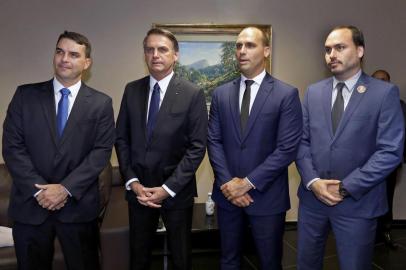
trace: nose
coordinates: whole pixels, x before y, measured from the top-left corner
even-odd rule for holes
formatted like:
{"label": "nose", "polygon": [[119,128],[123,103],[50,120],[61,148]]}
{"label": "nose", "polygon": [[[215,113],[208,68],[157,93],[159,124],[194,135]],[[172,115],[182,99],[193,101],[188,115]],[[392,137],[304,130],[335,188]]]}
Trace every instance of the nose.
{"label": "nose", "polygon": [[64,53],[62,57],[62,61],[65,62],[69,61],[68,60],[68,53]]}
{"label": "nose", "polygon": [[154,58],[158,57],[158,55],[159,53],[157,48],[155,48],[153,52],[153,56]]}

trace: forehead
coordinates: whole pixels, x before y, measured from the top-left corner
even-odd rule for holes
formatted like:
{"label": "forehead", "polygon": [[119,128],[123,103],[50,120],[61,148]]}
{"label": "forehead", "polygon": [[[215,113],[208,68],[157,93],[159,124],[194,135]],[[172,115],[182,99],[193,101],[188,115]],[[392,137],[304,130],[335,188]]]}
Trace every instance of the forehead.
{"label": "forehead", "polygon": [[57,44],[56,47],[59,48],[69,51],[76,52],[85,52],[85,45],[78,44],[76,41],[66,38],[62,38]]}
{"label": "forehead", "polygon": [[166,46],[172,48],[173,48],[173,45],[171,40],[167,37],[163,35],[156,34],[152,34],[150,35],[149,35],[146,41],[146,45],[149,46]]}
{"label": "forehead", "polygon": [[338,44],[354,44],[352,38],[352,34],[351,30],[347,29],[339,29],[332,31],[328,36],[325,43],[326,46],[332,46]]}
{"label": "forehead", "polygon": [[239,34],[237,39],[237,43],[251,42],[255,43],[262,44],[262,32],[259,30],[255,28],[248,28],[246,29],[245,29]]}

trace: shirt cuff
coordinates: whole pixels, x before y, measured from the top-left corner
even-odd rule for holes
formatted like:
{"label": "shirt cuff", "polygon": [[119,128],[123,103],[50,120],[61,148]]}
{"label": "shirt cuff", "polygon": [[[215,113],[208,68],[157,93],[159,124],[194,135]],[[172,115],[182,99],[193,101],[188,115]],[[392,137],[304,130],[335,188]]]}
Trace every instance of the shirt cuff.
{"label": "shirt cuff", "polygon": [[67,189],[62,185],[64,189],[65,189],[69,196],[70,197],[72,197],[72,195],[69,191],[68,189]]}
{"label": "shirt cuff", "polygon": [[126,190],[131,190],[130,184],[134,182],[139,182],[139,179],[137,178],[133,178],[129,180],[125,183],[125,186]]}
{"label": "shirt cuff", "polygon": [[250,184],[253,189],[257,189],[256,188],[250,180],[246,177],[244,179]]}
{"label": "shirt cuff", "polygon": [[169,190],[169,186],[168,188],[164,183],[162,186],[162,187],[167,193],[168,191],[168,193],[171,197],[175,197],[176,195],[177,194],[170,189]]}
{"label": "shirt cuff", "polygon": [[321,179],[319,178],[315,178],[311,180],[306,186],[307,189],[310,190],[311,190],[310,186],[316,181]]}
{"label": "shirt cuff", "polygon": [[36,198],[43,190],[41,188],[40,190],[36,192],[33,196]]}

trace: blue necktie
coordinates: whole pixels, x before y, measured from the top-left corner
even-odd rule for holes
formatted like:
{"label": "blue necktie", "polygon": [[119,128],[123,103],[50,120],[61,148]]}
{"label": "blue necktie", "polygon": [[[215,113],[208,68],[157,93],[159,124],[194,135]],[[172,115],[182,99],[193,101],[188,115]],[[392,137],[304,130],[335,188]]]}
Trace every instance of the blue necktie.
{"label": "blue necktie", "polygon": [[68,98],[69,94],[71,93],[69,89],[65,88],[64,88],[60,90],[61,96],[61,97],[58,103],[57,120],[57,129],[59,137],[61,137],[68,118],[69,99]]}
{"label": "blue necktie", "polygon": [[160,95],[160,88],[157,82],[154,86],[150,102],[148,117],[147,128],[147,135],[148,141],[150,141],[155,123],[156,123],[156,119],[158,114],[159,109]]}

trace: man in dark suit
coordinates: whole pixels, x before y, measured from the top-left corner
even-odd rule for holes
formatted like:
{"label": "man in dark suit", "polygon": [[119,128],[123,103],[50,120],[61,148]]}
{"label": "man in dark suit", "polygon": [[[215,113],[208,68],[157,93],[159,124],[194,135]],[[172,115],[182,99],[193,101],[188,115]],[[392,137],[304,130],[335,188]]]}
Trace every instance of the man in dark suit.
{"label": "man in dark suit", "polygon": [[218,217],[221,239],[221,270],[240,269],[240,262],[242,246],[242,236],[246,226],[243,221],[247,219],[251,227],[253,237],[259,256],[262,269],[281,269],[282,245],[286,212],[290,207],[288,184],[288,166],[295,158],[302,131],[302,120],[301,107],[297,89],[274,78],[265,71],[266,58],[270,55],[269,39],[259,28],[249,27],[242,30],[236,42],[236,55],[241,73],[241,77],[217,88],[213,94],[209,118],[208,141],[209,158],[214,171],[213,197],[218,206]]}
{"label": "man in dark suit", "polygon": [[300,201],[298,224],[298,269],[322,269],[325,242],[331,227],[335,235],[340,269],[371,269],[376,222],[377,217],[387,212],[387,203],[385,177],[400,163],[403,149],[404,131],[403,119],[399,101],[399,90],[395,85],[372,78],[362,72],[361,63],[364,53],[364,40],[362,32],[354,26],[338,26],[329,33],[325,42],[325,56],[326,62],[333,76],[312,85],[307,90],[303,104],[303,136],[296,162],[302,179],[298,193]]}
{"label": "man in dark suit", "polygon": [[149,269],[153,238],[157,228],[160,214],[166,227],[174,269],[191,269],[190,253],[191,247],[190,239],[192,215],[194,199],[197,195],[195,173],[205,153],[207,130],[207,112],[204,93],[194,85],[175,76],[173,70],[178,57],[178,42],[173,34],[164,29],[154,28],[148,32],[143,42],[145,59],[150,75],[141,79],[127,84],[122,101],[117,123],[117,135],[116,148],[121,172],[126,182],[126,198],[128,202],[130,226],[130,260],[131,269]]}
{"label": "man in dark suit", "polygon": [[[401,170],[402,164],[402,162],[395,170],[390,173],[386,179],[387,190],[388,206],[388,211],[383,215],[378,218],[376,238],[377,243],[382,241],[387,247],[393,249],[397,249],[397,244],[393,239],[391,233],[392,224],[393,220],[393,201],[398,172]],[[390,82],[390,76],[388,72],[384,70],[376,70],[372,75],[372,77],[388,82]],[[401,105],[403,113],[404,119],[406,118],[406,105],[403,100],[400,100]],[[403,161],[405,156],[405,149],[404,147],[403,156]]]}
{"label": "man in dark suit", "polygon": [[13,179],[9,210],[9,214],[14,221],[13,234],[19,269],[27,269],[44,270],[52,268],[52,264],[55,236],[60,241],[64,255],[67,269],[99,269],[98,248],[98,228],[97,219],[99,212],[98,176],[109,161],[114,141],[114,118],[111,98],[85,85],[81,80],[83,74],[91,64],[91,47],[87,38],[78,33],[66,31],[59,36],[56,46],[53,62],[55,73],[53,80],[40,83],[19,86],[9,106],[3,129],[3,157]]}

